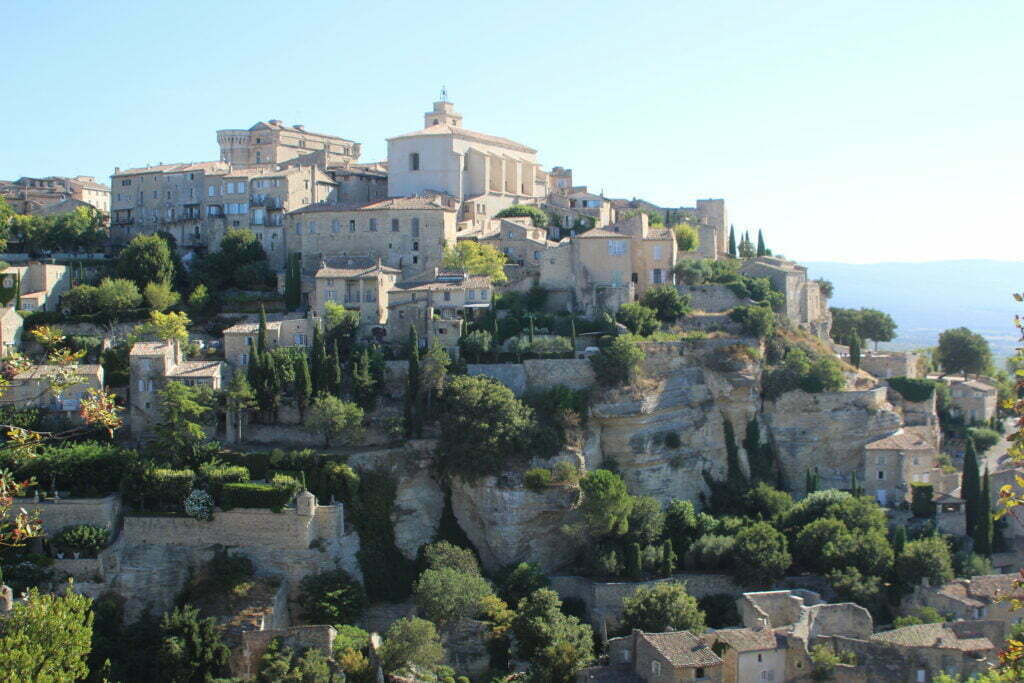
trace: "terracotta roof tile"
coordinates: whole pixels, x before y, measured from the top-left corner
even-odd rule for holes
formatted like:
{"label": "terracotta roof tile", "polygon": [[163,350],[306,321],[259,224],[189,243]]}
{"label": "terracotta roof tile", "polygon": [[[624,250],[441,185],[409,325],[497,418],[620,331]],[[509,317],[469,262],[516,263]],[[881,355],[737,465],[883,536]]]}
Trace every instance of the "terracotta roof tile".
{"label": "terracotta roof tile", "polygon": [[1015,582],[1019,577],[1015,574],[1005,574],[1001,575],[987,575],[971,577],[970,581],[967,587],[968,593],[972,597],[984,599],[991,602],[998,596],[1005,596],[1020,593],[1016,590]]}
{"label": "terracotta roof tile", "polygon": [[948,624],[938,623],[934,624],[924,624],[908,626],[872,635],[871,640],[877,642],[908,647],[941,648],[971,652],[994,649],[994,645],[988,638],[978,637],[969,637],[961,638]]}
{"label": "terracotta roof tile", "polygon": [[221,361],[184,361],[176,366],[173,371],[168,377],[209,377],[221,375],[224,363]]}
{"label": "terracotta roof tile", "polygon": [[777,642],[774,632],[770,629],[735,628],[717,630],[712,633],[707,634],[707,638],[722,641],[738,652],[769,650],[775,650]]}
{"label": "terracotta roof tile", "polygon": [[688,631],[677,631],[662,633],[642,633],[640,637],[671,663],[675,666],[697,667],[714,666],[723,662],[705,642]]}
{"label": "terracotta roof tile", "polygon": [[230,168],[227,163],[219,161],[208,161],[206,162],[188,162],[156,165],[152,166],[121,170],[119,173],[115,173],[114,177],[130,175],[153,173],[168,173],[193,171],[216,172],[227,172]]}
{"label": "terracotta roof tile", "polygon": [[933,444],[928,440],[923,437],[920,433],[906,429],[901,429],[899,432],[867,444],[865,450],[896,450],[900,451],[909,450],[935,450]]}

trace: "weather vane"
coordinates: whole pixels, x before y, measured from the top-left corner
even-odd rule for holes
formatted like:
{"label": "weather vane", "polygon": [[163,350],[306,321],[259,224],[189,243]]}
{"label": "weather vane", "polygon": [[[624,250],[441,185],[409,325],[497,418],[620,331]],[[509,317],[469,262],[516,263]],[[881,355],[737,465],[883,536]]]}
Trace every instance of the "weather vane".
{"label": "weather vane", "polygon": [[446,87],[443,85],[441,90],[441,94],[440,98],[442,102],[448,102],[448,96]]}

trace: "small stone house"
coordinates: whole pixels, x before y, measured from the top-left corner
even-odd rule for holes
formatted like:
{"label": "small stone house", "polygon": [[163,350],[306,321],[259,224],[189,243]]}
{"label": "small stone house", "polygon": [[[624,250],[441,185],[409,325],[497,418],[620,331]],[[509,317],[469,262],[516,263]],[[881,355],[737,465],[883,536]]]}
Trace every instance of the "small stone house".
{"label": "small stone house", "polygon": [[1021,593],[1014,584],[1020,577],[1016,574],[1000,574],[996,575],[975,576],[968,579],[956,579],[941,586],[920,585],[916,587],[911,595],[904,598],[903,609],[910,612],[919,607],[931,607],[946,616],[961,620],[995,620],[1004,622],[1008,627],[1024,618],[1024,614],[1011,611],[1008,596],[1020,597]]}
{"label": "small stone house", "polygon": [[[878,378],[885,379],[893,377],[901,377],[916,378],[921,376],[920,369],[920,357],[917,353],[892,351],[880,352],[865,351],[861,354],[859,368]],[[840,356],[849,363],[850,359],[848,351]]]}
{"label": "small stone house", "polygon": [[543,228],[535,228],[529,218],[505,218],[498,221],[498,230],[481,238],[480,242],[492,246],[507,257],[507,263],[524,268],[531,272],[539,272],[540,266],[548,248],[555,246],[556,243],[547,241],[547,231]]}
{"label": "small stone house", "polygon": [[159,418],[159,398],[157,394],[169,381],[177,381],[190,386],[206,385],[217,391],[223,385],[226,364],[221,361],[185,361],[178,341],[137,342],[129,353],[130,372],[129,395],[129,409],[131,432],[136,439],[147,434],[150,428]]}
{"label": "small stone house", "polygon": [[[20,309],[33,311],[37,310],[56,311],[62,294],[70,289],[70,274],[66,266],[32,261],[25,265],[7,267],[0,275],[1,279],[11,274],[19,278]],[[4,287],[8,286],[5,281]]]}
{"label": "small stone house", "polygon": [[[316,320],[304,317],[287,317],[279,319],[271,319],[267,321],[267,343],[269,348],[286,347],[300,347],[308,349],[312,343],[313,327]],[[234,325],[222,331],[225,357],[226,361],[236,367],[244,367],[248,365],[257,342],[259,323],[250,321]]]}
{"label": "small stone house", "polygon": [[310,305],[316,315],[323,316],[326,312],[326,303],[329,301],[360,313],[360,327],[365,330],[388,323],[388,293],[395,285],[401,274],[399,269],[383,265],[380,258],[351,257],[328,262],[322,261],[314,276],[314,283]]}
{"label": "small stone house", "polygon": [[996,415],[998,404],[998,391],[996,387],[978,379],[951,382],[950,391],[953,412],[963,417],[967,422],[986,422]]}
{"label": "small stone house", "polygon": [[704,635],[704,640],[723,661],[722,683],[743,683],[747,681],[784,681],[786,669],[785,640],[776,636],[773,630],[764,626],[752,628],[735,628],[715,630]]}
{"label": "small stone house", "polygon": [[790,322],[825,341],[830,341],[829,336],[832,321],[827,299],[821,292],[819,284],[815,281],[809,280],[807,268],[796,263],[777,257],[763,256],[743,260],[740,267],[740,272],[747,277],[764,277],[770,280],[775,290],[781,292],[785,297],[783,313]]}
{"label": "small stone house", "polygon": [[80,365],[75,368],[75,373],[81,381],[56,395],[50,384],[50,378],[64,370],[64,366],[50,365],[35,365],[17,374],[11,381],[3,397],[3,404],[11,404],[19,408],[34,407],[67,414],[78,419],[76,414],[80,408],[81,399],[86,397],[90,389],[99,390],[103,388],[104,372],[101,365]]}
{"label": "small stone house", "polygon": [[902,501],[911,499],[913,483],[929,483],[938,451],[931,426],[904,427],[894,434],[867,444],[864,448],[863,469],[862,473],[865,489],[872,494],[881,505],[897,504]]}
{"label": "small stone house", "polygon": [[410,327],[415,326],[420,340],[430,344],[436,341],[454,356],[458,356],[458,341],[461,336],[465,320],[490,307],[493,299],[493,288],[490,278],[485,276],[470,276],[463,272],[447,271],[436,271],[432,280],[397,283],[388,294],[388,319],[386,338],[392,343],[400,343],[407,339]]}
{"label": "small stone house", "polygon": [[19,349],[21,343],[23,328],[23,318],[15,309],[13,305],[9,306],[4,306],[0,312],[0,357],[6,356]]}
{"label": "small stone house", "polygon": [[[687,631],[648,633],[634,629],[631,635],[610,639],[607,644],[609,667],[603,668],[627,672],[639,680],[651,683],[674,683],[684,681],[701,681],[716,682],[723,681],[723,661],[704,640]],[[598,672],[586,669],[577,676],[577,682],[596,680],[596,676],[602,673],[607,677],[607,672]],[[625,680],[606,678],[602,680]]]}

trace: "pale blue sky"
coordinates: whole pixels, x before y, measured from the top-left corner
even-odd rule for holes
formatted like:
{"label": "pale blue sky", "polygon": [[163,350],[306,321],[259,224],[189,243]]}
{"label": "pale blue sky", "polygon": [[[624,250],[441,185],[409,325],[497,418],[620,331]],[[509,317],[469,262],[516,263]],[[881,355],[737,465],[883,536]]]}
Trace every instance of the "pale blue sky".
{"label": "pale blue sky", "polygon": [[275,118],[363,142],[364,162],[385,157],[385,137],[417,129],[443,83],[470,129],[507,136],[539,149],[542,165],[573,167],[576,181],[613,196],[641,196],[665,205],[690,205],[696,197],[724,197],[736,228],[765,229],[770,247],[795,259],[856,261],[1012,258],[1008,246],[1020,247],[1024,216],[1021,200],[1024,104],[1024,2],[903,1],[559,2],[262,2],[6,0],[0,42],[4,99],[0,120],[11,133],[0,147],[0,178],[47,174],[108,176],[114,167],[217,158],[215,131]]}

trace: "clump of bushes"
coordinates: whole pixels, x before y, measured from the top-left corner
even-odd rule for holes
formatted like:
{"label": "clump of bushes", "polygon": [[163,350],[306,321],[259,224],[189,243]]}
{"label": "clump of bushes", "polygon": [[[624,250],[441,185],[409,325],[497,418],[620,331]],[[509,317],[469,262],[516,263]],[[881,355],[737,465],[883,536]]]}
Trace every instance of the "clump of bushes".
{"label": "clump of bushes", "polygon": [[129,504],[141,510],[175,512],[182,510],[183,503],[194,487],[195,473],[190,469],[175,469],[151,467],[139,467],[126,476],[123,487],[124,500]]}
{"label": "clump of bushes", "polygon": [[270,484],[252,483],[229,483],[224,485],[221,492],[221,509],[228,510],[234,508],[268,508],[274,510],[280,510],[292,499],[301,488],[300,482],[287,475],[278,474],[274,476]]}
{"label": "clump of bushes", "polygon": [[552,484],[552,474],[550,470],[545,468],[532,468],[525,473],[524,480],[525,486],[530,490],[536,492],[541,492]]}
{"label": "clump of bushes", "polygon": [[124,476],[134,466],[138,459],[134,451],[122,449],[113,445],[89,441],[41,448],[37,455],[27,457],[16,452],[0,457],[0,469],[9,469],[18,480],[36,479],[40,487],[48,488],[55,483],[57,490],[70,491],[71,496],[80,497],[102,496],[119,490]]}
{"label": "clump of bushes", "polygon": [[936,382],[933,380],[901,377],[892,377],[887,380],[889,386],[898,393],[906,400],[912,402],[919,402],[927,400],[931,398],[935,392]]}
{"label": "clump of bushes", "polygon": [[774,333],[775,325],[775,315],[770,307],[759,305],[748,305],[733,308],[729,313],[730,319],[740,324],[743,328],[744,333],[757,338],[769,337]]}
{"label": "clump of bushes", "polygon": [[212,461],[202,464],[199,468],[198,478],[204,489],[212,496],[215,501],[220,501],[223,488],[227,483],[247,483],[251,478],[248,470],[245,466],[229,465],[216,461]]}
{"label": "clump of bushes", "polygon": [[53,539],[53,543],[56,547],[65,549],[69,551],[81,553],[87,556],[93,556],[106,545],[109,539],[109,531],[103,527],[83,524],[66,527]]}
{"label": "clump of bushes", "polygon": [[644,351],[624,337],[617,337],[599,352],[590,358],[598,382],[608,386],[627,384],[634,379],[645,357]]}
{"label": "clump of bushes", "polygon": [[352,623],[361,615],[367,604],[367,598],[362,585],[343,570],[337,569],[307,576],[300,582],[300,591],[298,602],[302,609],[304,618],[311,623],[345,624]]}
{"label": "clump of bushes", "polygon": [[786,355],[782,365],[766,373],[763,378],[763,389],[766,399],[773,400],[787,392],[799,389],[809,393],[816,393],[841,390],[845,385],[845,379],[841,367],[835,358],[823,354],[812,357],[801,348],[791,348]]}
{"label": "clump of bushes", "polygon": [[997,444],[1001,440],[1001,435],[996,431],[988,428],[972,427],[967,430],[967,436],[973,440],[979,454],[983,454]]}

